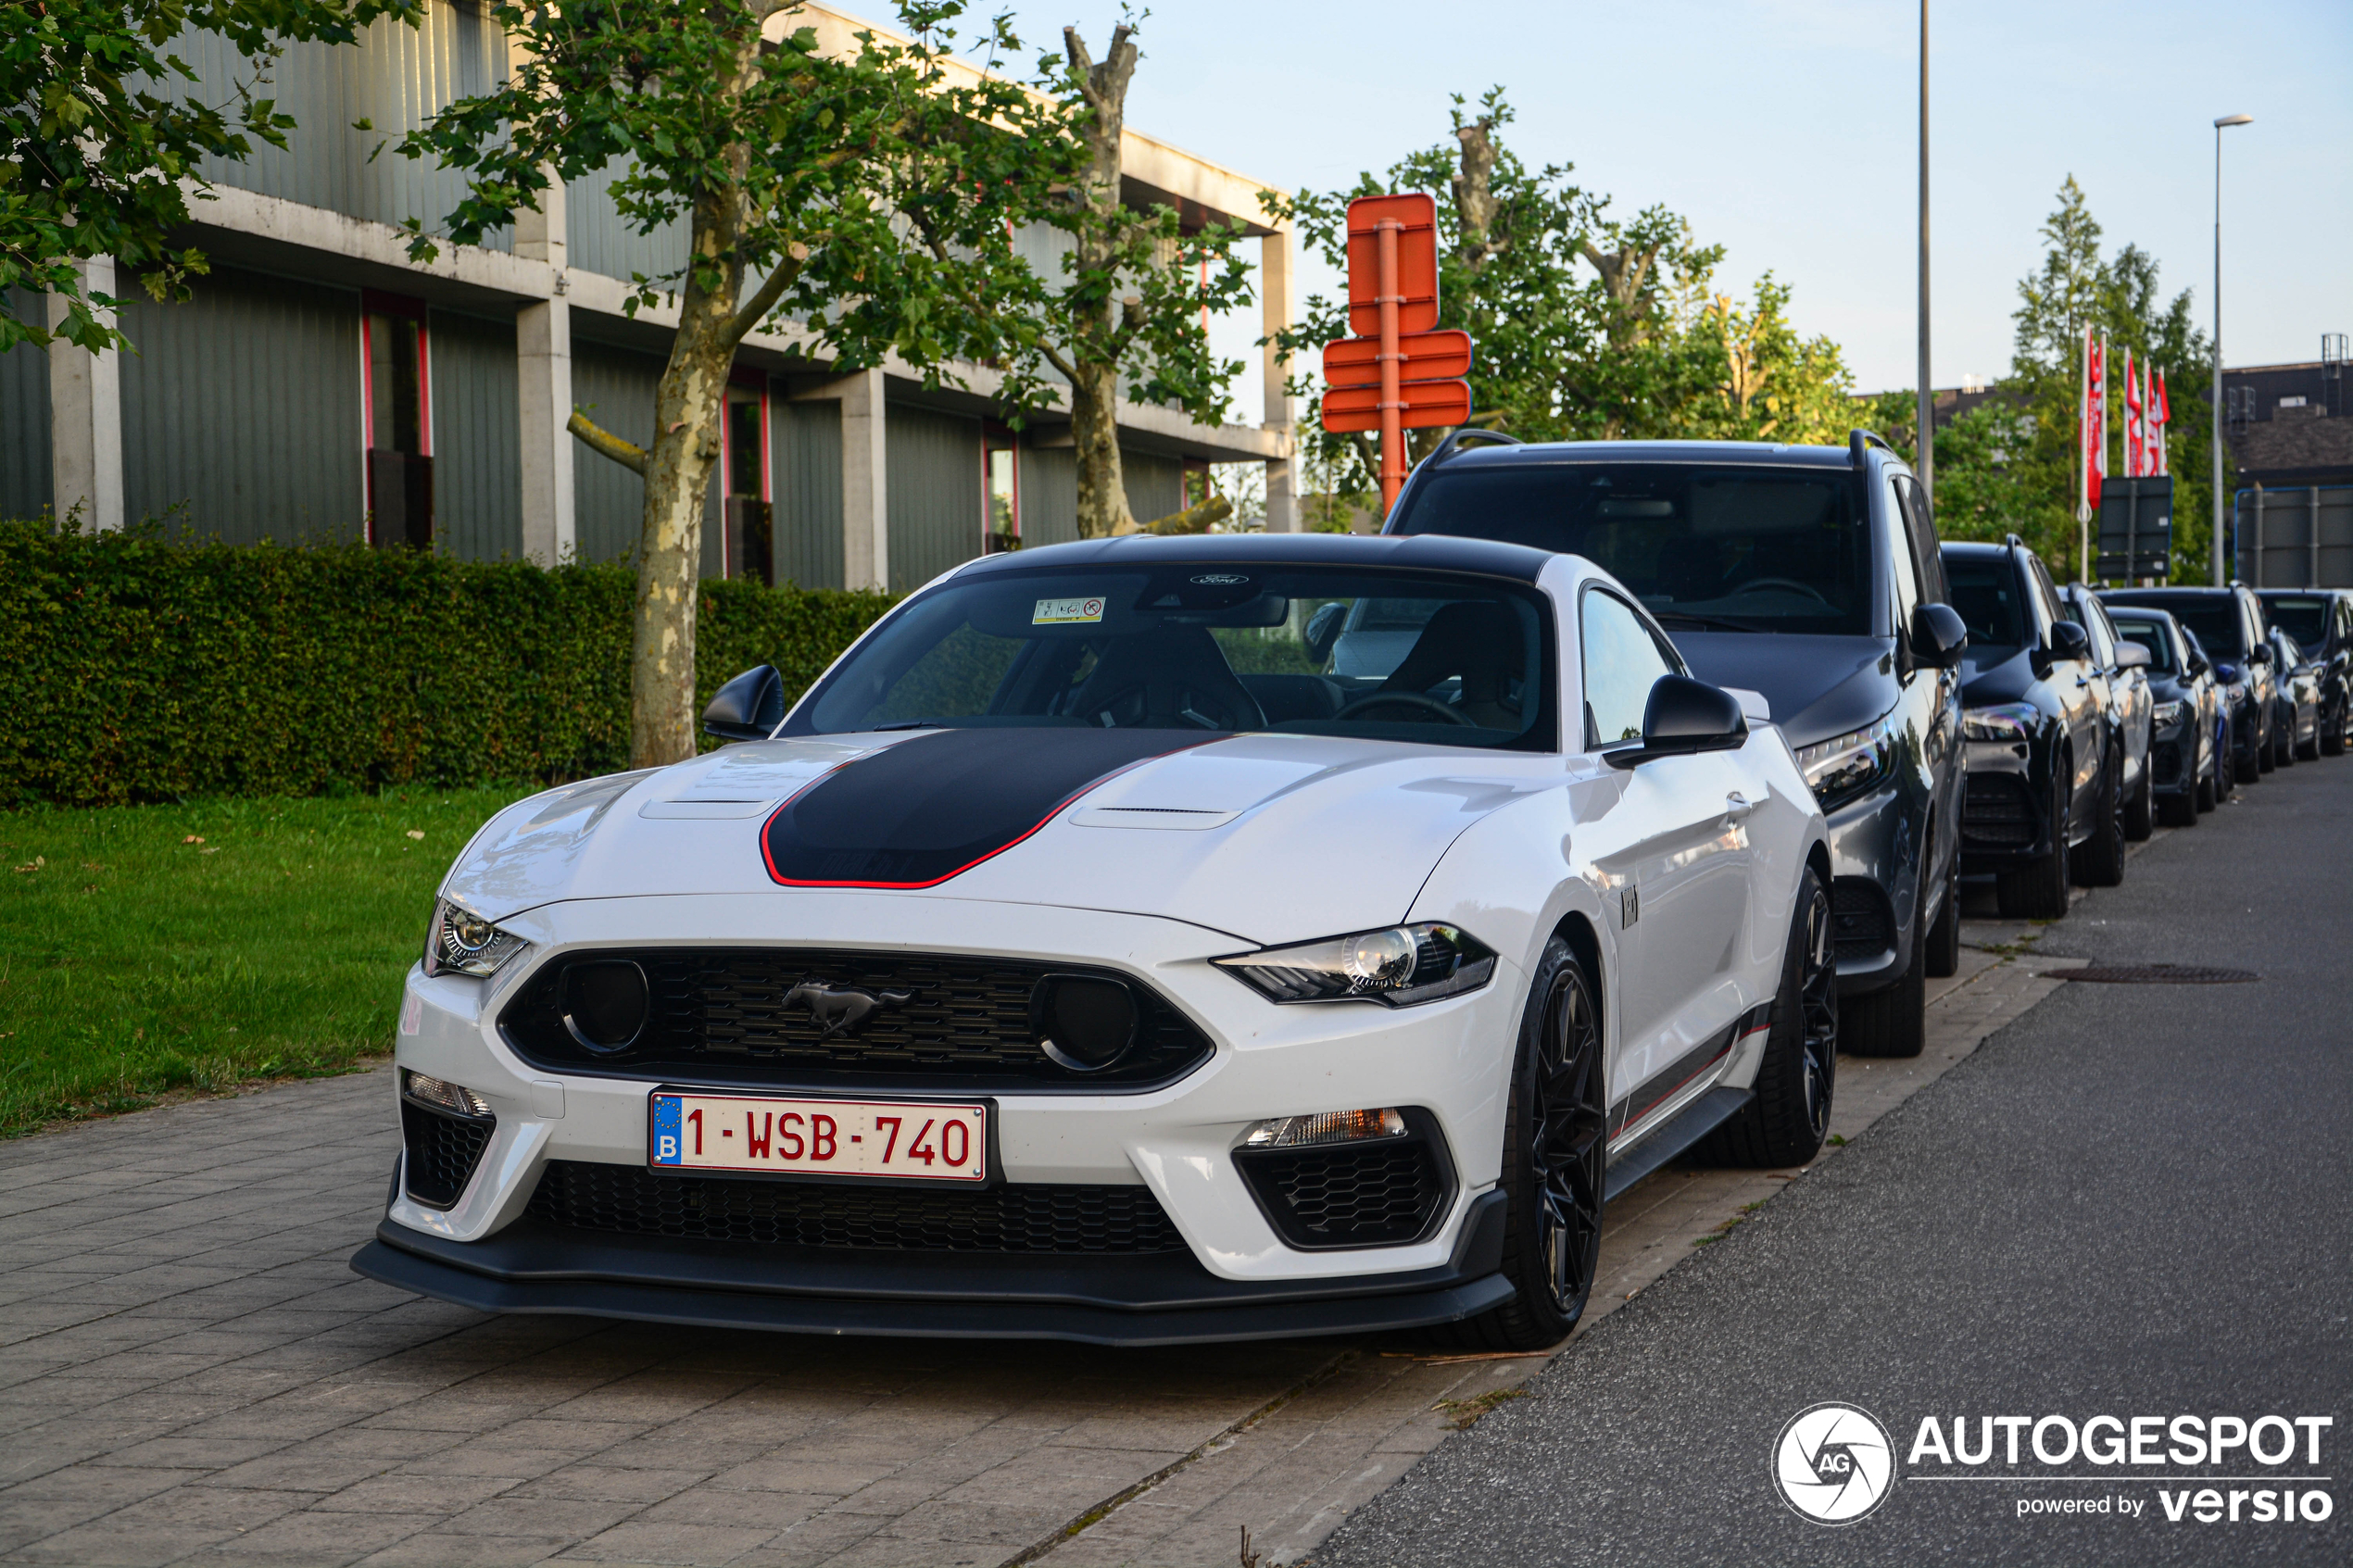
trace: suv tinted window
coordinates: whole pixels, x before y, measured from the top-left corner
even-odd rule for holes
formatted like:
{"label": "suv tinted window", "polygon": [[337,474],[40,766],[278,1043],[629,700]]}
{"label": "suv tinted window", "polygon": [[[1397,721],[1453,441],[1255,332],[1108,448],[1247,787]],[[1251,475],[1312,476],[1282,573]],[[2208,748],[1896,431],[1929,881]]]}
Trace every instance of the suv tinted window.
{"label": "suv tinted window", "polygon": [[2273,624],[2287,631],[2305,646],[2315,647],[2325,646],[2334,606],[2332,600],[2321,596],[2274,595],[2267,594],[2262,596],[2264,606]]}
{"label": "suv tinted window", "polygon": [[1662,621],[1714,629],[1869,635],[1881,593],[1861,493],[1850,471],[1673,464],[1510,464],[1444,468],[1415,484],[1391,532],[1487,538],[1583,556],[1615,575]]}
{"label": "suv tinted window", "polygon": [[2116,663],[2115,639],[2112,630],[2097,602],[2084,595],[2070,600],[2068,608],[2072,617],[2084,626],[2091,640],[2095,664],[2104,669],[2112,669]]}
{"label": "suv tinted window", "polygon": [[1672,663],[1635,612],[1614,595],[1596,589],[1585,593],[1581,612],[1582,674],[1589,747],[1601,747],[1641,738],[1649,693],[1660,676],[1675,671]]}
{"label": "suv tinted window", "polygon": [[1896,476],[1896,490],[1901,499],[1905,524],[1926,598],[1931,602],[1949,602],[1949,590],[1928,498],[1917,480],[1907,474]]}
{"label": "suv tinted window", "polygon": [[2119,614],[2113,623],[2120,638],[2140,644],[2149,651],[2151,661],[2149,668],[2151,673],[2162,675],[2175,673],[2176,664],[2171,641],[2162,622],[2153,619],[2133,617],[2129,614]]}
{"label": "suv tinted window", "polygon": [[1966,623],[1973,649],[1993,646],[2015,649],[2026,644],[2028,621],[2015,568],[2007,555],[1969,555],[1945,561],[1951,604]]}

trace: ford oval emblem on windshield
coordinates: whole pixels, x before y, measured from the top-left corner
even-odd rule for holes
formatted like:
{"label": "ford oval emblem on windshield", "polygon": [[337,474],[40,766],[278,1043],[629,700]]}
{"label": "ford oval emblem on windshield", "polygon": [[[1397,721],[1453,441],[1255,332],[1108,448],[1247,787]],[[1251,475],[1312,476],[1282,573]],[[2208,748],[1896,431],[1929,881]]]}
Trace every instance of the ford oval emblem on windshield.
{"label": "ford oval emblem on windshield", "polygon": [[1246,575],[1225,573],[1213,573],[1194,576],[1189,581],[1196,585],[1214,586],[1238,585],[1247,583],[1250,580]]}

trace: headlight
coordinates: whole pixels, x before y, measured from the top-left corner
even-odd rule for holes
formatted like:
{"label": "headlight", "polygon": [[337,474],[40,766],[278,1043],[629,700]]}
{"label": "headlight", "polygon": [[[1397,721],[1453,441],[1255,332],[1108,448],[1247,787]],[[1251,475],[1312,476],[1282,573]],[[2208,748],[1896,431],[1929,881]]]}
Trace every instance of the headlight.
{"label": "headlight", "polygon": [[1477,989],[1491,978],[1496,963],[1494,953],[1459,929],[1443,923],[1424,923],[1386,929],[1212,960],[1276,1002],[1365,999],[1393,1007],[1413,1005]]}
{"label": "headlight", "polygon": [[1870,725],[1799,749],[1794,754],[1803,776],[1824,809],[1878,782],[1893,769],[1894,727],[1892,715]]}
{"label": "headlight", "polygon": [[2152,711],[2152,723],[2154,728],[2160,729],[2170,728],[2183,719],[2188,705],[2180,699],[2154,705]]}
{"label": "headlight", "polygon": [[447,900],[437,900],[425,946],[423,967],[428,976],[449,972],[488,978],[528,947],[527,942]]}
{"label": "headlight", "polygon": [[1968,740],[2015,743],[2028,743],[2032,730],[2041,721],[2041,711],[2029,703],[2007,703],[1966,709],[1963,716],[1964,735]]}

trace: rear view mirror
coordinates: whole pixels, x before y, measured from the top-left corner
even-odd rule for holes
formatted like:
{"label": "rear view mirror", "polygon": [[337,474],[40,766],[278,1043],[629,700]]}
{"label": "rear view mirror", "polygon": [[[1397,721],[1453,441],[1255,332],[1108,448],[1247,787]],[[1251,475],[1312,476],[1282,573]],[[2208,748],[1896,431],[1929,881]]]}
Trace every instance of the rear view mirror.
{"label": "rear view mirror", "polygon": [[2048,644],[2053,659],[2064,660],[2083,659],[2089,656],[2090,643],[2088,633],[2081,624],[2072,621],[2059,621],[2053,625]]}
{"label": "rear view mirror", "polygon": [[783,721],[786,709],[781,679],[774,666],[761,665],[730,680],[718,690],[703,713],[703,730],[728,742],[767,739]]}
{"label": "rear view mirror", "polygon": [[2247,653],[2247,662],[2255,664],[2268,665],[2273,663],[2273,651],[2267,643],[2258,643]]}
{"label": "rear view mirror", "polygon": [[2120,641],[2117,646],[2117,663],[2120,670],[2146,669],[2152,662],[2152,657],[2148,649],[2140,643],[2129,641]]}
{"label": "rear view mirror", "polygon": [[1630,769],[1661,758],[1737,748],[1745,744],[1750,731],[1740,701],[1730,693],[1702,682],[1668,673],[1658,678],[1648,695],[1641,745],[1603,754],[1612,768]]}
{"label": "rear view mirror", "polygon": [[1303,635],[1303,644],[1312,661],[1320,666],[1328,656],[1343,626],[1348,607],[1344,602],[1333,601],[1319,608],[1308,621]]}
{"label": "rear view mirror", "polygon": [[1965,621],[1949,605],[1932,603],[1920,606],[1915,613],[1912,634],[1915,656],[1922,664],[1936,668],[1950,668],[1958,663],[1968,645],[1969,635]]}

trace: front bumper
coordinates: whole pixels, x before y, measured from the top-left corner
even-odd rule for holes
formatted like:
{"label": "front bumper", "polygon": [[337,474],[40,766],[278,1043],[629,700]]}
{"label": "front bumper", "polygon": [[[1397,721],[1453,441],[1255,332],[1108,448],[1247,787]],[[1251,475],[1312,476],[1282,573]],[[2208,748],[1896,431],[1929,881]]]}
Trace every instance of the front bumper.
{"label": "front bumper", "polygon": [[1961,869],[1965,875],[1998,872],[2047,856],[2053,850],[2049,789],[2039,778],[2027,746],[2013,741],[1968,741],[1967,746],[1968,778],[1962,816]]}
{"label": "front bumper", "polygon": [[[496,1123],[462,1185],[444,1208],[420,1202],[397,1178],[380,1236],[353,1263],[373,1278],[488,1310],[554,1311],[834,1332],[1035,1335],[1137,1344],[1404,1326],[1473,1316],[1510,1296],[1482,1227],[1501,1223],[1496,1169],[1523,977],[1506,959],[1479,991],[1412,1009],[1357,1004],[1277,1007],[1206,961],[1246,945],[1180,922],[1043,907],[847,893],[599,900],[547,906],[503,923],[535,946],[514,972],[489,982],[409,973],[396,1047],[397,1066],[464,1086],[490,1105]],[[537,1068],[519,1056],[494,1021],[539,967],[578,948],[730,944],[1038,957],[1119,970],[1157,991],[1214,1042],[1212,1057],[1176,1083],[1142,1093],[995,1092],[999,1167],[1006,1182],[1147,1189],[1184,1243],[1177,1251],[1034,1254],[767,1245],[579,1228],[526,1212],[551,1161],[646,1170],[648,1079]],[[1230,1157],[1244,1130],[1261,1119],[1374,1106],[1418,1108],[1452,1170],[1451,1192],[1423,1238],[1404,1245],[1303,1250],[1284,1244]],[[922,1101],[928,1091],[875,1085],[867,1097]]]}

